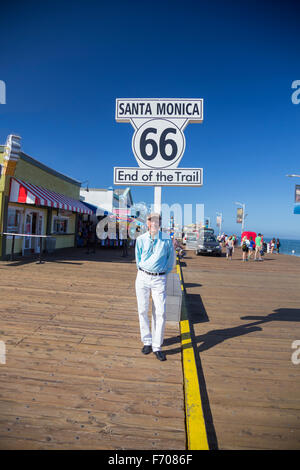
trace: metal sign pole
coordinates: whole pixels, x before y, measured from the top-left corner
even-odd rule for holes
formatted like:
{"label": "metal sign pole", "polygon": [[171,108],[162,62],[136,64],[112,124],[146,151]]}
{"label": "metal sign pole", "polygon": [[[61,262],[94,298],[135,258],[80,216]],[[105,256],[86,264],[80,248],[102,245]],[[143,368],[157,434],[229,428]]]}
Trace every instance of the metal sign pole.
{"label": "metal sign pole", "polygon": [[154,189],[154,212],[161,214],[161,201],[162,187],[160,186],[155,186]]}

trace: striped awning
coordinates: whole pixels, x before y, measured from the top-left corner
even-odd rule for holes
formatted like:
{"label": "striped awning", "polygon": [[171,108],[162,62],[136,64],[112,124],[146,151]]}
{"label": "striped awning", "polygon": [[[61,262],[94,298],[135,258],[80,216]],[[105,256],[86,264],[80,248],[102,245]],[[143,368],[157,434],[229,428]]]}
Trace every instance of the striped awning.
{"label": "striped awning", "polygon": [[92,215],[93,211],[80,201],[39,186],[21,180],[13,177],[12,176],[10,189],[9,202],[13,202],[36,205],[37,206],[45,206],[86,214]]}

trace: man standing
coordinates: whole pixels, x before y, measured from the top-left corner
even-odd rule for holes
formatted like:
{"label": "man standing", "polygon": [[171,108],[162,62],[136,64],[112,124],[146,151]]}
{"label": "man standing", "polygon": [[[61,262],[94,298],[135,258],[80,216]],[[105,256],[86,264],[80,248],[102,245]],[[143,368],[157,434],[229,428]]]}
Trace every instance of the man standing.
{"label": "man standing", "polygon": [[[167,274],[172,271],[175,258],[173,244],[170,238],[166,238],[160,230],[161,218],[159,214],[152,213],[147,218],[147,222],[148,232],[137,238],[135,250],[138,271],[136,281],[136,290],[138,309],[141,339],[144,345],[141,353],[148,354],[152,351],[161,362],[166,360],[165,354],[161,350],[164,335],[165,323],[166,293],[166,286]],[[152,335],[149,325],[148,313],[150,292],[151,291],[154,307],[152,313]]]}

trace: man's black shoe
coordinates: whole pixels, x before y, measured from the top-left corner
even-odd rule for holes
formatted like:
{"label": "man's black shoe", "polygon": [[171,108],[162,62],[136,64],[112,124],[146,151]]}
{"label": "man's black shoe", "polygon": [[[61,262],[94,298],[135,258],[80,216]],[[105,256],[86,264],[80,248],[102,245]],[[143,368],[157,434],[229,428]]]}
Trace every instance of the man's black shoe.
{"label": "man's black shoe", "polygon": [[154,352],[155,355],[158,360],[162,361],[166,361],[166,358],[165,353],[164,353],[161,351],[158,351]]}
{"label": "man's black shoe", "polygon": [[142,353],[145,354],[149,354],[152,350],[152,346],[150,345],[144,345],[143,350],[142,348]]}

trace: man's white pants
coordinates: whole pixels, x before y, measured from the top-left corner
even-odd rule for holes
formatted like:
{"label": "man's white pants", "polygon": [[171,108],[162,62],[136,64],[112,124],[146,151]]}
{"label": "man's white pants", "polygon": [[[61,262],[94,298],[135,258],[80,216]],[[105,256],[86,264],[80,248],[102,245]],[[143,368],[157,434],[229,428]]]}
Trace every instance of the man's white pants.
{"label": "man's white pants", "polygon": [[[140,327],[141,339],[144,345],[152,345],[153,352],[161,350],[164,334],[166,315],[166,275],[156,276],[152,276],[138,270],[136,281],[136,292]],[[150,292],[151,292],[154,305],[152,312],[152,335],[150,328],[148,315]]]}

